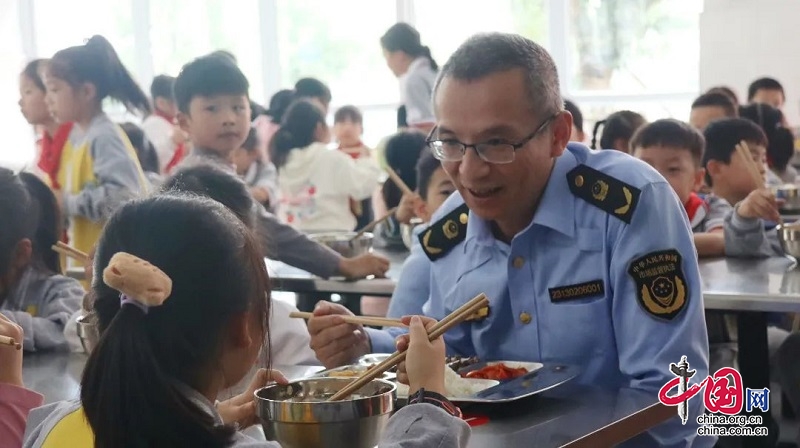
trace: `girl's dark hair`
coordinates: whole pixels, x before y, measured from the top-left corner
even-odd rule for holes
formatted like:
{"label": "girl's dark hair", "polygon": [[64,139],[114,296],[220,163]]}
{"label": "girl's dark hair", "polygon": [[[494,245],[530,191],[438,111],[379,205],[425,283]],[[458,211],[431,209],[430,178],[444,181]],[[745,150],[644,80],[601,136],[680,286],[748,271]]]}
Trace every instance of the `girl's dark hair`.
{"label": "girl's dark hair", "polygon": [[439,67],[431,54],[429,47],[422,45],[419,32],[412,26],[406,23],[400,22],[390,27],[380,39],[381,46],[388,52],[402,51],[412,57],[425,57],[430,61],[430,65],[433,70],[438,71]]}
{"label": "girl's dark hair", "polygon": [[770,166],[780,171],[785,170],[794,154],[794,137],[792,132],[783,126],[783,115],[781,111],[769,105],[760,103],[756,103],[740,107],[740,114],[741,118],[747,119],[759,125],[764,132],[768,141],[767,148],[767,155]]}
{"label": "girl's dark hair", "polygon": [[253,200],[245,184],[240,178],[229,173],[212,164],[202,163],[185,168],[180,169],[163,183],[161,187],[163,192],[175,192],[188,193],[200,196],[208,197],[220,203],[229,209],[249,228],[253,229],[255,225],[254,219]]}
{"label": "girl's dark hair", "polygon": [[[624,110],[613,113],[604,120],[598,121],[595,125],[593,130],[591,146],[592,149],[612,149],[615,141],[619,139],[630,140],[637,129],[646,123],[644,117],[638,113],[628,110]],[[600,147],[597,146],[598,140],[597,138],[598,132],[601,127],[603,128],[602,134],[599,141]]]}
{"label": "girl's dark hair", "polygon": [[273,137],[270,144],[271,160],[278,169],[285,164],[289,154],[293,149],[306,147],[314,142],[317,125],[321,123],[325,126],[325,117],[319,107],[308,100],[302,99],[296,101],[288,108],[283,117],[280,128]]}
{"label": "girl's dark hair", "polygon": [[274,94],[270,99],[269,106],[267,113],[271,118],[271,122],[279,125],[285,112],[294,100],[294,90],[284,89]]}
{"label": "girl's dark hair", "polygon": [[154,173],[159,173],[160,171],[158,155],[152,142],[146,137],[142,128],[132,122],[127,122],[120,125],[127,136],[131,144],[134,148],[143,171]]}
{"label": "girl's dark hair", "polygon": [[398,108],[397,113],[397,128],[399,129],[408,128],[407,115],[407,110],[405,105],[403,105]]}
{"label": "girl's dark hair", "polygon": [[318,98],[326,105],[330,103],[332,99],[331,91],[323,82],[315,78],[302,78],[296,82],[294,91],[295,99],[310,98]]}
{"label": "girl's dark hair", "polygon": [[[422,151],[426,149],[426,135],[414,129],[397,133],[387,141],[385,151],[386,162],[400,177],[413,192],[418,187],[416,167]],[[387,207],[391,208],[399,205],[403,193],[393,181],[385,181],[382,187],[382,195]]]}
{"label": "girl's dark hair", "polygon": [[138,112],[143,115],[151,113],[152,109],[148,98],[122,63],[118,55],[111,44],[103,36],[94,35],[84,45],[71,47],[58,51],[49,62],[49,75],[64,80],[74,87],[87,82],[95,85],[98,102],[108,97],[118,100],[124,105],[129,112]]}
{"label": "girl's dark hair", "polygon": [[32,201],[26,187],[17,175],[11,170],[0,167],[0,216],[4,217],[0,221],[0,276],[4,275],[9,271],[16,246],[20,240],[27,238],[33,240],[37,217],[35,213],[31,213],[31,205]]}
{"label": "girl's dark hair", "polygon": [[35,233],[32,240],[33,264],[37,270],[54,274],[62,274],[61,258],[50,248],[59,241],[62,231],[60,211],[55,197],[51,189],[34,174],[23,172],[18,175],[30,196],[29,217],[29,222],[35,222]]}
{"label": "girl's dark hair", "polygon": [[420,197],[424,200],[426,200],[432,177],[436,170],[442,167],[441,162],[435,158],[431,150],[427,148],[423,148],[416,166],[416,175],[417,191]]}
{"label": "girl's dark hair", "polygon": [[46,88],[40,74],[41,67],[46,63],[47,63],[47,59],[36,59],[29,62],[25,67],[22,72],[23,75],[32,81],[41,90],[45,92]]}
{"label": "girl's dark hair", "polygon": [[245,312],[258,312],[268,342],[269,281],[261,255],[250,231],[225,207],[210,199],[163,194],[146,199],[126,203],[109,220],[99,241],[95,259],[95,272],[102,273],[115,253],[126,252],[146,260],[167,274],[172,280],[171,294],[163,306],[151,307],[145,312],[135,306],[120,306],[120,293],[98,280],[93,286],[94,304],[101,336],[86,364],[81,383],[81,400],[86,417],[94,433],[96,447],[145,446],[183,446],[222,447],[231,445],[235,429],[230,426],[218,426],[212,417],[187,397],[181,384],[201,392],[208,386],[209,372],[222,367],[218,365],[226,329],[232,317]]}

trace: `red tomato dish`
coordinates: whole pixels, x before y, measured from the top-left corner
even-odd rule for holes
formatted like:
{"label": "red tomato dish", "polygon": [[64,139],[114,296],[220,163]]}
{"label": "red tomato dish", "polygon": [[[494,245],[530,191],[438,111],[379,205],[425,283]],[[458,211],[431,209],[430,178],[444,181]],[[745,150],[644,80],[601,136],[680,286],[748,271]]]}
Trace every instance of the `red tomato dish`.
{"label": "red tomato dish", "polygon": [[480,369],[468,372],[462,376],[466,378],[485,379],[501,381],[515,379],[528,373],[528,370],[523,367],[516,368],[512,368],[502,363],[489,365]]}

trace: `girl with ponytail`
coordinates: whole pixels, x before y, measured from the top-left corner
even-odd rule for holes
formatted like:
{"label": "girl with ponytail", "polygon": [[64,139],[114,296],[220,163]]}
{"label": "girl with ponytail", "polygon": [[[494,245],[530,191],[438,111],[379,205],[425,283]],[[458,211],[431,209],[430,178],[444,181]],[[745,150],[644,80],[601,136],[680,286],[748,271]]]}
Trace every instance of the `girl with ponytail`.
{"label": "girl with ponytail", "polygon": [[105,221],[123,202],[146,192],[148,183],[139,163],[135,150],[123,130],[109,119],[102,109],[104,99],[111,98],[122,103],[129,112],[145,115],[151,111],[148,99],[121,62],[116,52],[104,37],[97,35],[89,39],[84,45],[67,48],[57,52],[49,62],[45,71],[46,99],[50,111],[59,123],[73,122],[80,132],[71,134],[64,145],[57,176],[57,183],[61,188],[55,192],[65,217],[69,220],[68,235],[71,245],[85,252],[89,251],[97,239]]}
{"label": "girl with ponytail", "polygon": [[[627,110],[623,110],[611,114],[606,119],[598,121],[593,128],[591,146],[592,149],[612,149],[626,153],[630,153],[629,146],[629,142],[635,132],[647,123],[643,116],[638,113]],[[599,136],[598,141],[598,133],[602,127],[602,132]]]}
{"label": "girl with ponytail", "polygon": [[[224,447],[279,448],[277,443],[250,438],[238,431],[257,422],[252,394],[268,381],[287,382],[281,374],[267,369],[259,370],[244,393],[226,401],[216,402],[221,393],[242,381],[254,365],[263,346],[269,353],[269,278],[255,240],[244,224],[222,205],[210,199],[166,194],[124,204],[108,223],[99,242],[95,258],[95,271],[103,274],[93,284],[100,339],[88,359],[82,376],[80,400],[55,403],[32,410],[28,416],[25,446],[46,448],[65,446],[80,448],[155,447]],[[389,420],[380,447],[466,446],[469,430],[452,405],[446,399],[409,404]],[[441,337],[429,343],[421,318],[409,319],[411,344],[405,336],[402,342],[409,346],[406,364],[409,383],[428,392],[444,393],[444,344]],[[0,365],[0,387],[21,387],[19,355]],[[21,339],[21,331],[0,320],[0,330]],[[5,348],[0,362],[12,357]],[[435,321],[424,318],[428,328]]]}
{"label": "girl with ponytail", "polygon": [[426,132],[430,131],[435,123],[432,105],[432,92],[439,67],[427,46],[422,45],[419,32],[408,23],[397,23],[388,29],[380,40],[386,62],[393,74],[400,79],[401,91],[401,104],[405,106],[407,125]]}

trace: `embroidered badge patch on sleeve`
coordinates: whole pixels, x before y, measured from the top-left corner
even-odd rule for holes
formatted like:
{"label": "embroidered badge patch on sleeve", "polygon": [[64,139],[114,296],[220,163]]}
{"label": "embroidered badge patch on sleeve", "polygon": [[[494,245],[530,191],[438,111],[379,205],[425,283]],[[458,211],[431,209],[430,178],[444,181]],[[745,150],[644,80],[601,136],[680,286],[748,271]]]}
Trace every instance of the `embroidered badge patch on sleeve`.
{"label": "embroidered badge patch on sleeve", "polygon": [[636,284],[636,295],[640,304],[646,312],[657,318],[668,320],[672,320],[678,315],[688,302],[686,281],[682,269],[682,258],[676,249],[652,252],[632,261],[629,267],[628,272]]}

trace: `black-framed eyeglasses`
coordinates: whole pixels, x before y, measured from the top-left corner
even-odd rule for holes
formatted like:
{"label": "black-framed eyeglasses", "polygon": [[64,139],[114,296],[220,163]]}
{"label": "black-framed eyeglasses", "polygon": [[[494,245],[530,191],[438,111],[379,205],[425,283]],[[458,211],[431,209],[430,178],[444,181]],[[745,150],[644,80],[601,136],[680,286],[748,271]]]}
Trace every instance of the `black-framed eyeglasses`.
{"label": "black-framed eyeglasses", "polygon": [[561,112],[557,112],[546,119],[529,135],[517,143],[501,142],[486,142],[469,145],[454,139],[432,140],[431,138],[438,128],[432,129],[426,141],[434,156],[441,161],[450,162],[456,162],[462,160],[468,148],[474,148],[480,158],[486,162],[496,164],[507,164],[514,161],[516,151],[523,147],[545,129],[548,124],[558,116]]}

